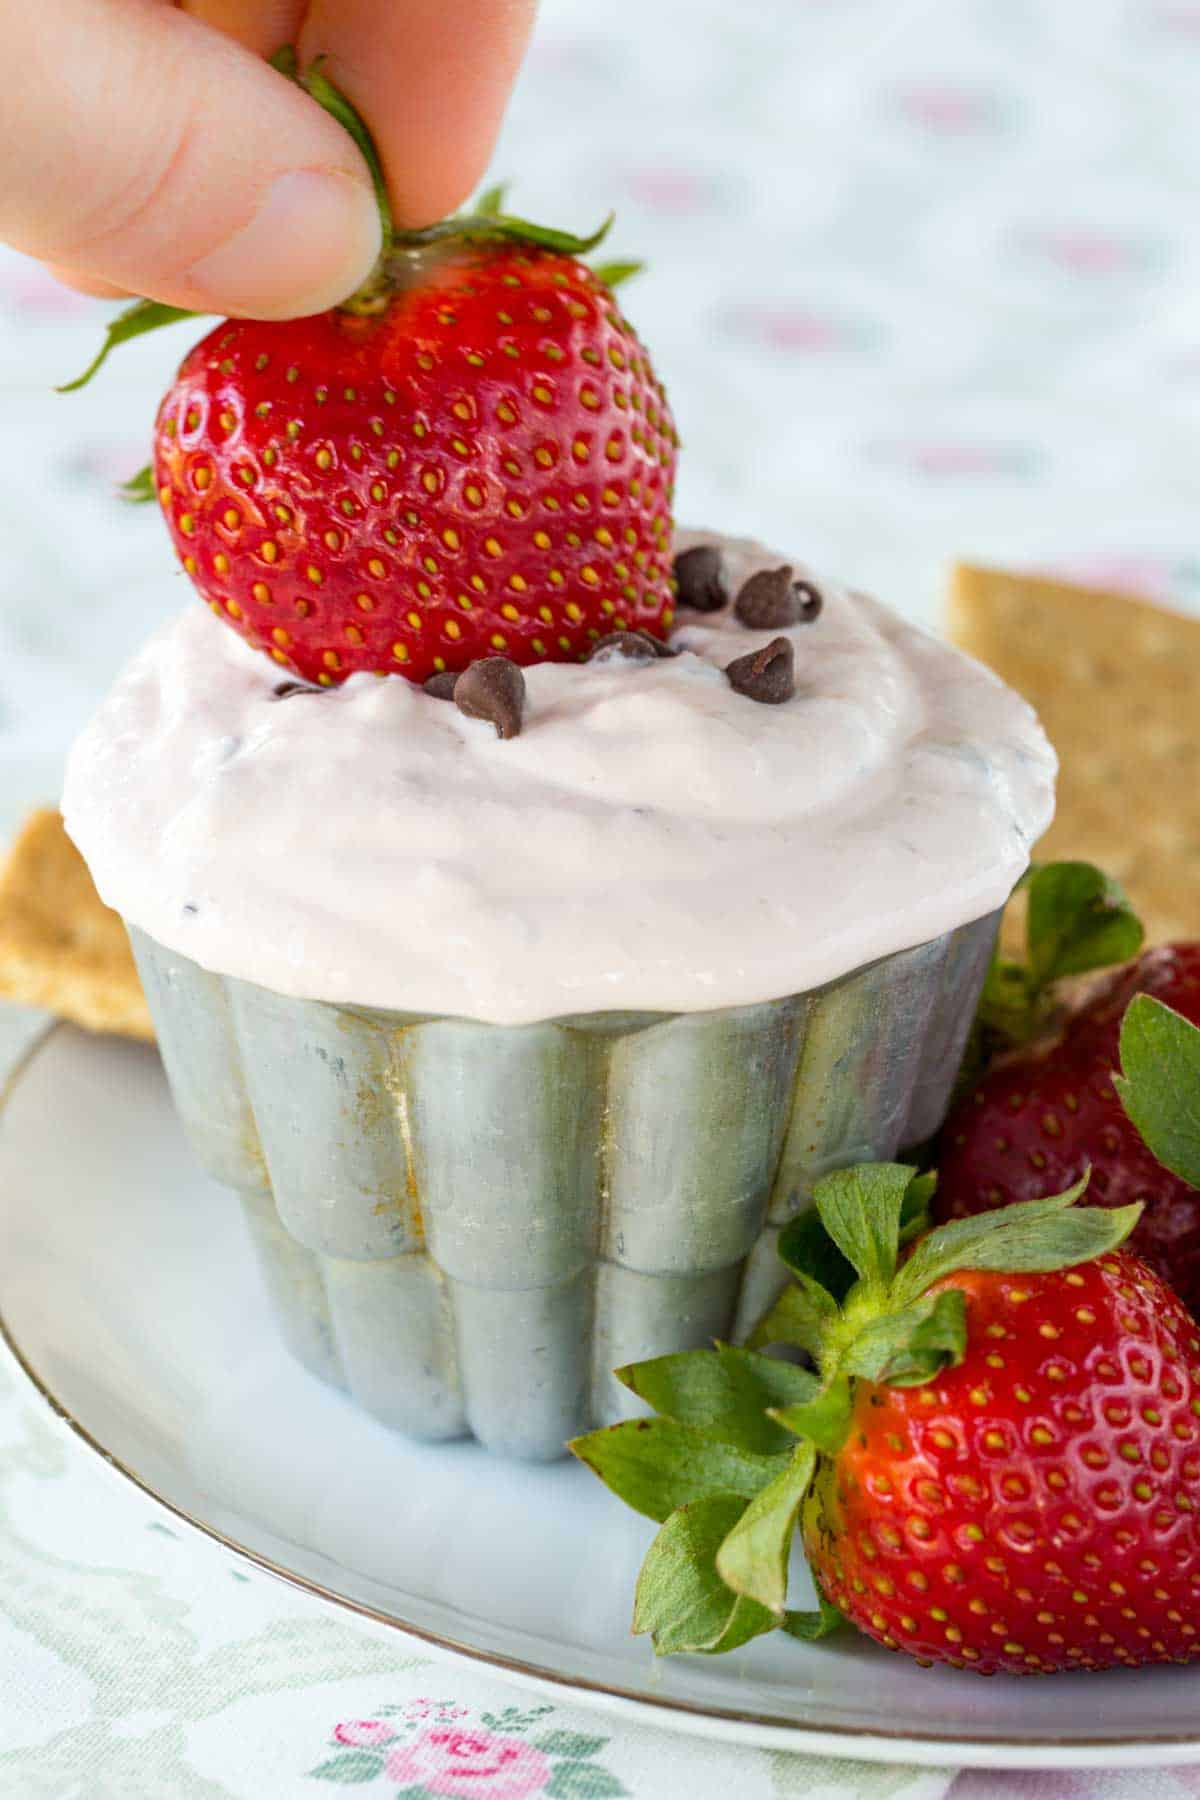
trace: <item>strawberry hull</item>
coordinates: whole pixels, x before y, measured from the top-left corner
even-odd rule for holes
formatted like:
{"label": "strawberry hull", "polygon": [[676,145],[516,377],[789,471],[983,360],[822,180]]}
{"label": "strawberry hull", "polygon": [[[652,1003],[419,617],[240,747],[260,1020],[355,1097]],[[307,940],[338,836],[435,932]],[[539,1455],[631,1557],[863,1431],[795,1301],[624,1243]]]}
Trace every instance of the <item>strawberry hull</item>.
{"label": "strawberry hull", "polygon": [[494,1452],[530,1461],[557,1458],[570,1436],[638,1409],[610,1370],[631,1361],[746,1333],[783,1284],[773,1245],[780,1225],[810,1203],[812,1184],[829,1169],[895,1153],[930,1134],[944,1113],[997,928],[995,914],[914,949],[897,953],[811,993],[707,1013],[596,1013],[512,1028],[299,1000],[207,971],[137,931],[130,932],[181,1118],[206,1169],[241,1195],[271,1301],[290,1351],[392,1428],[429,1440],[473,1435]]}

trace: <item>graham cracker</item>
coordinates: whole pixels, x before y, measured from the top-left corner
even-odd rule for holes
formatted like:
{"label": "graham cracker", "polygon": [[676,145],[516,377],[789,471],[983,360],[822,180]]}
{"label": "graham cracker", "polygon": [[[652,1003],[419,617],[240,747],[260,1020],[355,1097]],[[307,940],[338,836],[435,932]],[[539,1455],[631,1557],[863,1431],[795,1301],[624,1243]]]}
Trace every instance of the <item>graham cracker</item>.
{"label": "graham cracker", "polygon": [[1200,618],[1184,616],[1130,596],[960,564],[954,571],[948,605],[948,632],[954,643],[989,666],[1034,705],[1061,760],[1056,818],[1034,853],[1041,860],[1059,858],[1091,861],[1119,880],[1144,920],[1148,942],[1200,937]]}
{"label": "graham cracker", "polygon": [[152,1041],[154,1032],[123,924],[99,898],[84,860],[66,834],[59,812],[42,808],[27,818],[0,873],[0,995],[26,1005],[45,1008],[88,1029]]}

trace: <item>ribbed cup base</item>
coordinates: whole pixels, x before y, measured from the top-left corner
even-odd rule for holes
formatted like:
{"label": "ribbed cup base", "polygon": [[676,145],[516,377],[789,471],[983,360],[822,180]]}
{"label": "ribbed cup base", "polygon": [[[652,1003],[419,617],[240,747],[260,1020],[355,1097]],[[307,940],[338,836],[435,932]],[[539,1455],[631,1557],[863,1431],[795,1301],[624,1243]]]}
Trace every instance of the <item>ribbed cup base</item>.
{"label": "ribbed cup base", "polygon": [[935,1131],[948,1100],[997,928],[997,914],[805,995],[702,1014],[591,1014],[513,1028],[298,1000],[209,972],[132,929],[131,936],[180,1116],[206,1169],[239,1192],[286,1343],[301,1361],[391,1427],[428,1440],[473,1434],[493,1451],[532,1461],[558,1457],[568,1436],[638,1410],[610,1372],[627,1361],[744,1335],[783,1285],[774,1245],[780,1225],[809,1203],[813,1182],[834,1166],[891,1156]]}

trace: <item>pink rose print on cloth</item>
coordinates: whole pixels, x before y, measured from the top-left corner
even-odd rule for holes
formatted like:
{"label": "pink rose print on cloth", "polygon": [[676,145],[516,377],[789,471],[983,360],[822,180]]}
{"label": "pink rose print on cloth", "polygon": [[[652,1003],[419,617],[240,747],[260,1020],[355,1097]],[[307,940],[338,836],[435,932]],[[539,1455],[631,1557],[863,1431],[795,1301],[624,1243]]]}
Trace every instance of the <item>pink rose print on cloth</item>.
{"label": "pink rose print on cloth", "polygon": [[555,1708],[545,1705],[526,1710],[510,1706],[497,1715],[486,1711],[474,1722],[469,1709],[445,1700],[420,1697],[401,1705],[380,1707],[371,1718],[342,1720],[334,1725],[328,1745],[333,1753],[308,1772],[312,1778],[341,1785],[379,1785],[391,1800],[561,1800],[608,1800],[628,1793],[619,1780],[595,1758],[610,1740],[560,1728],[530,1735]]}
{"label": "pink rose print on cloth", "polygon": [[546,1754],[522,1738],[453,1726],[429,1729],[387,1757],[384,1769],[388,1778],[398,1783],[403,1791],[442,1796],[486,1794],[489,1800],[525,1800],[545,1792],[552,1770]]}
{"label": "pink rose print on cloth", "polygon": [[427,1697],[421,1697],[408,1702],[401,1710],[401,1716],[408,1720],[422,1720],[434,1717],[443,1722],[450,1719],[468,1717],[468,1709],[462,1706],[433,1700]]}
{"label": "pink rose print on cloth", "polygon": [[807,307],[801,303],[780,305],[751,302],[727,309],[719,321],[727,334],[757,343],[772,351],[809,355],[868,349],[876,345],[881,334],[877,325],[847,316],[840,316]]}
{"label": "pink rose print on cloth", "polygon": [[333,1735],[336,1742],[344,1745],[375,1748],[391,1743],[397,1735],[390,1725],[380,1720],[348,1720],[340,1723],[335,1727]]}
{"label": "pink rose print on cloth", "polygon": [[1148,22],[1159,30],[1186,38],[1200,39],[1200,6],[1183,4],[1164,4],[1151,11]]}
{"label": "pink rose print on cloth", "polygon": [[1012,246],[1019,255],[1035,259],[1068,275],[1086,281],[1099,281],[1154,270],[1166,259],[1166,248],[1159,242],[1085,227],[1045,225],[1021,228],[1012,235]]}
{"label": "pink rose print on cloth", "polygon": [[991,131],[1004,122],[1005,108],[999,95],[993,91],[974,89],[947,82],[926,82],[896,88],[890,97],[893,109],[910,123],[932,134],[957,137]]}

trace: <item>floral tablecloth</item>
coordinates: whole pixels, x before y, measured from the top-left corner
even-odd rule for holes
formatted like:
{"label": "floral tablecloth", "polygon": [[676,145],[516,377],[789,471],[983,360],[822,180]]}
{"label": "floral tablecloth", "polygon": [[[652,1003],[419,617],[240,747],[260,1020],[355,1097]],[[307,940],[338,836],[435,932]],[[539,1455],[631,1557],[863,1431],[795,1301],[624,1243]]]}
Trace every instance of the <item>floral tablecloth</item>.
{"label": "floral tablecloth", "polygon": [[[548,0],[496,162],[524,212],[582,226],[616,204],[615,251],[652,262],[627,302],[671,390],[685,439],[680,515],[771,538],[932,620],[946,562],[955,555],[1050,568],[1200,605],[1200,317],[1195,195],[1200,149],[1200,0],[649,0]],[[342,1783],[369,1795],[574,1800],[845,1795],[1050,1800],[1200,1795],[1200,1770],[1103,1776],[953,1774],[815,1761],[623,1726],[387,1644],[169,1528],[39,1413],[9,1363],[0,1368],[0,1796],[26,1800],[308,1800]],[[114,501],[113,482],[143,462],[152,402],[184,340],[142,340],[83,396],[58,400],[49,389],[88,358],[99,314],[18,258],[0,253],[0,830],[32,802],[56,795],[64,745],[122,659],[185,591],[154,520]]]}

